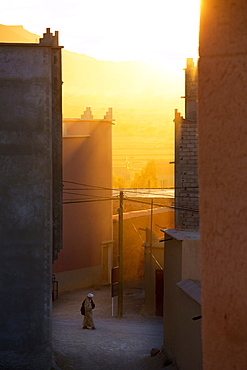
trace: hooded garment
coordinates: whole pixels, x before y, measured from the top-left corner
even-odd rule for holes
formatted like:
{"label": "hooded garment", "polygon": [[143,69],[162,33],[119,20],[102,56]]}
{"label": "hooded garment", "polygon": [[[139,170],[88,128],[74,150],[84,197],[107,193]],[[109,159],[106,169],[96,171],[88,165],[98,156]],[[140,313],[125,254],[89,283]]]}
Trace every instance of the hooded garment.
{"label": "hooded garment", "polygon": [[85,314],[83,322],[83,326],[86,327],[96,327],[94,326],[93,315],[92,310],[93,310],[92,306],[92,302],[87,296],[85,300],[85,306],[84,304],[85,310]]}

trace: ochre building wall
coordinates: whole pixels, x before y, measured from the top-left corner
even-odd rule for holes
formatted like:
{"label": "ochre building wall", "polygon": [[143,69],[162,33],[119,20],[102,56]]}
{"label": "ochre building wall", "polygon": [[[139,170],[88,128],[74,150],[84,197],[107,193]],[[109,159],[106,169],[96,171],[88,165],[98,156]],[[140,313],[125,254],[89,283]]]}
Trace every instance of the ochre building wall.
{"label": "ochre building wall", "polygon": [[204,370],[210,370],[216,367],[226,370],[247,368],[247,297],[246,293],[247,283],[246,273],[247,269],[246,249],[247,245],[247,199],[246,195],[247,179],[246,153],[247,131],[246,117],[247,111],[246,99],[247,89],[247,29],[246,25],[247,1],[231,1],[208,0],[202,1],[201,12],[199,77],[199,177],[200,201],[201,261],[202,295],[202,324],[203,358]]}
{"label": "ochre building wall", "polygon": [[[112,241],[112,203],[111,199],[112,177],[112,119],[108,112],[104,119],[94,119],[88,107],[80,119],[64,119],[63,152],[63,191],[64,195],[63,216],[63,248],[53,266],[53,271],[59,284],[59,292],[78,289],[83,287],[103,284],[103,243]],[[109,263],[107,267],[110,271],[110,262],[111,244],[109,244]],[[108,270],[108,280],[110,275]]]}
{"label": "ochre building wall", "polygon": [[164,313],[163,317],[164,333],[164,351],[172,358],[174,358],[179,369],[184,370],[202,370],[202,355],[201,332],[201,320],[191,320],[195,317],[201,315],[201,307],[199,293],[197,297],[191,292],[195,291],[192,284],[190,290],[186,292],[179,288],[177,284],[189,279],[191,283],[197,283],[199,287],[200,277],[199,265],[200,249],[199,233],[194,231],[186,234],[186,230],[175,230],[165,230],[164,255]]}
{"label": "ochre building wall", "polygon": [[[124,282],[139,280],[144,278],[144,258],[145,248],[143,244],[146,240],[146,228],[150,228],[151,222],[151,214],[150,210],[124,213],[123,228],[123,276]],[[153,212],[152,230],[158,237],[162,237],[164,235],[161,231],[162,225],[166,228],[174,227],[174,209],[166,208],[164,209],[154,209]],[[113,218],[114,243],[113,256],[113,265],[118,267],[118,257],[119,253],[118,248],[118,217],[116,214]]]}

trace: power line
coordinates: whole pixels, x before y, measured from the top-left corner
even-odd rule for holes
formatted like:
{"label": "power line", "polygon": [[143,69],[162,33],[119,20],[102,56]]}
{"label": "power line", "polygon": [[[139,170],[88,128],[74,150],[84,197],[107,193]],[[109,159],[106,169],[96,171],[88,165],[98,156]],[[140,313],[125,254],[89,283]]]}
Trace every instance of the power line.
{"label": "power line", "polygon": [[[70,191],[70,192],[66,190],[70,190],[68,189],[64,189],[63,193],[66,194],[77,195],[81,195],[87,197],[92,197],[92,194],[79,193]],[[186,197],[180,196],[176,196],[176,198],[194,199],[198,199],[199,201],[199,197],[198,196],[194,196],[188,195]],[[169,195],[162,196],[162,195],[158,198],[170,199],[174,199],[174,197],[168,194]],[[105,199],[105,196],[101,196],[93,195],[95,198],[99,198],[104,197]],[[138,198],[138,195],[145,195],[145,193],[144,193],[140,192],[142,193],[137,193],[136,195]],[[118,195],[114,195],[114,194],[112,195],[113,199],[114,199],[118,197]],[[71,189],[72,190],[76,190],[74,191],[81,190],[85,190],[87,189]],[[148,193],[148,195],[155,195],[156,198],[157,196],[157,194]],[[131,201],[131,199],[129,198],[127,199]],[[96,190],[100,190],[102,189],[98,189]],[[90,190],[91,189],[89,189],[86,190]],[[132,201],[134,201],[133,199]]]}
{"label": "power line", "polygon": [[101,199],[83,200],[65,201],[67,200],[63,201],[63,204],[68,204],[83,203],[95,202],[106,201],[113,200],[110,198],[104,198],[106,199]]}
{"label": "power line", "polygon": [[[196,212],[200,212],[199,211],[198,209],[184,208],[187,207],[185,206],[190,207],[190,205],[185,205],[180,207],[169,205],[162,204],[158,203],[153,203],[154,206],[160,207],[164,208],[163,207],[175,209],[180,209],[188,211]],[[133,202],[145,204],[151,205],[151,202],[147,202],[134,199],[128,198],[124,198],[124,200],[127,200]]]}
{"label": "power line", "polygon": [[[88,197],[92,197],[92,194],[78,193],[76,193],[64,191],[63,193],[66,194],[74,195],[78,195]],[[94,198],[106,198],[106,196],[93,195]]]}
{"label": "power line", "polygon": [[[94,190],[99,190],[103,189],[105,190],[130,192],[134,192],[137,190],[165,190],[184,189],[196,189],[199,187],[197,186],[187,186],[175,187],[171,187],[163,188],[165,187],[153,188],[140,188],[142,187],[134,188],[121,189],[117,188],[111,188],[99,186],[92,185],[76,182],[63,180],[63,182],[77,185],[89,187],[96,189]],[[85,189],[80,189],[76,188],[75,190],[83,190]],[[68,190],[74,190],[72,189],[65,189]],[[92,190],[94,189],[89,189]]]}
{"label": "power line", "polygon": [[[96,199],[67,199],[63,201],[63,204],[74,204],[94,202],[101,201],[106,201],[113,200],[115,199],[110,197],[108,198],[100,197]],[[175,210],[180,210],[193,213],[199,213],[199,210],[197,209],[181,207],[165,205],[163,204],[156,204],[154,203],[155,206],[163,208],[169,208]],[[143,201],[135,200],[127,198],[123,198],[123,200],[132,201],[130,202],[135,202],[143,204],[147,204],[147,205],[151,206],[151,203]]]}
{"label": "power line", "polygon": [[[64,200],[63,204],[82,203],[99,201],[104,200],[113,200],[119,197],[119,195],[111,197],[97,196],[93,195],[93,199],[80,199]],[[139,195],[158,195],[150,192],[150,190],[170,190],[175,188],[136,188],[132,189],[124,189],[124,192],[129,193],[134,193],[138,196]],[[163,207],[190,212],[198,213],[200,210],[191,208],[191,204],[184,204],[180,206],[177,205],[173,206],[155,203],[154,205],[158,207]],[[91,188],[86,190],[105,190],[116,191],[120,192],[120,189],[109,188],[92,185],[75,182],[69,181],[64,180],[64,182],[74,184]],[[64,189],[64,193],[69,194],[76,195],[80,195],[90,197],[91,195],[87,194],[71,193],[66,190],[76,190],[74,191],[83,190],[87,189],[81,189],[75,188],[77,189]],[[145,204],[151,205],[150,202],[133,199],[124,197],[124,200]],[[198,188],[198,186],[194,186],[192,187],[179,187],[177,188],[185,189],[194,188]],[[149,193],[138,192],[135,190],[149,190]],[[165,196],[164,199],[169,197]],[[196,196],[192,198],[197,198]]]}
{"label": "power line", "polygon": [[68,183],[74,184],[78,185],[85,186],[93,188],[96,188],[98,190],[102,190],[100,189],[107,190],[118,190],[116,189],[109,188],[98,186],[85,184],[76,182],[69,181],[63,180],[63,182]]}

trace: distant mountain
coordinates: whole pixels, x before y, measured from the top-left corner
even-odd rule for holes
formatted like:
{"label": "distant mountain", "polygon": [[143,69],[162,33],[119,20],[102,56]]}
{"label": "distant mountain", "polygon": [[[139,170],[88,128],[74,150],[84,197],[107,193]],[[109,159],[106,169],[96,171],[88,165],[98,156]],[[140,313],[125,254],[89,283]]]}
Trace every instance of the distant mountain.
{"label": "distant mountain", "polygon": [[[171,126],[167,124],[172,122],[174,109],[179,108],[180,96],[183,95],[183,89],[181,76],[173,75],[169,71],[162,69],[159,65],[141,62],[122,62],[100,61],[86,55],[68,51],[63,49],[62,54],[63,103],[63,113],[64,117],[80,117],[86,106],[91,106],[94,116],[103,116],[108,107],[113,107],[113,115],[119,127],[113,128],[120,132],[122,129],[136,134],[139,129],[142,133],[146,126],[155,128],[158,124],[160,130],[165,128],[165,126],[171,130]],[[15,26],[10,26],[0,25],[0,42],[27,43],[38,43],[41,36],[31,33],[23,28],[21,25]]]}
{"label": "distant mountain", "polygon": [[37,35],[29,32],[23,28],[24,27],[20,25],[14,26],[7,26],[0,24],[0,42],[15,43],[38,43],[39,41],[40,36]]}
{"label": "distant mountain", "polygon": [[[126,173],[127,157],[132,169],[131,176],[135,176],[136,168],[144,167],[152,158],[157,161],[158,174],[162,177],[166,173],[168,179],[173,179],[171,167],[168,162],[173,160],[174,126],[173,128],[174,109],[182,107],[180,96],[184,95],[183,78],[183,71],[178,71],[178,74],[174,74],[158,65],[141,62],[121,62],[101,61],[83,54],[79,54],[62,49],[63,106],[63,117],[72,117],[79,118],[86,108],[91,106],[94,117],[103,118],[108,107],[113,107],[113,116],[116,124],[113,128],[113,173]],[[29,32],[21,26],[10,26],[0,25],[0,42],[21,43],[39,43],[40,36]],[[168,186],[173,186],[173,180],[164,180]],[[164,147],[164,156],[159,155]]]}
{"label": "distant mountain", "polygon": [[158,94],[166,91],[167,81],[169,81],[170,89],[172,88],[171,83],[171,75],[166,71],[161,71],[161,68],[154,64],[137,61],[118,62],[102,61],[91,58],[64,50],[63,55],[63,66],[64,80],[66,80],[68,90],[71,91],[77,90],[86,91],[87,93],[98,92],[114,92],[114,94],[121,92],[130,92],[138,93],[152,89]]}
{"label": "distant mountain", "polygon": [[[42,35],[38,35],[30,32],[24,29],[22,25],[14,25],[8,26],[0,24],[0,42],[13,43],[39,43],[39,39],[44,36]],[[81,59],[90,60],[95,60],[94,58],[84,55],[80,55],[76,53],[65,51],[71,58],[73,60],[74,57],[78,57],[79,55]]]}

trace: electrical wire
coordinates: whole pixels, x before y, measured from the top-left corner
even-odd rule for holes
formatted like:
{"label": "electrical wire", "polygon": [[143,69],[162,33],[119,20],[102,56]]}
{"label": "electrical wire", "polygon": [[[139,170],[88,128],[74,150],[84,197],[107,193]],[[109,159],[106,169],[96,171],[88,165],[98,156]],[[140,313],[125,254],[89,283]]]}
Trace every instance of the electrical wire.
{"label": "electrical wire", "polygon": [[[92,194],[77,193],[69,192],[65,192],[67,191],[63,192],[64,194],[77,195],[88,197],[92,197]],[[106,198],[106,196],[93,195],[94,198]]]}
{"label": "electrical wire", "polygon": [[95,202],[106,201],[113,200],[110,198],[107,198],[103,199],[98,199],[94,200],[96,199],[88,200],[90,199],[86,200],[75,200],[63,201],[63,204],[68,204],[83,203]]}
{"label": "electrical wire", "polygon": [[[63,182],[68,183],[79,185],[89,187],[94,188],[98,190],[118,190],[116,189],[108,188],[99,186],[91,185],[80,183],[69,181],[63,180]],[[92,190],[94,189],[89,189]]]}
{"label": "electrical wire", "polygon": [[[95,199],[77,200],[64,200],[62,204],[66,204],[85,203],[92,202],[107,201],[117,199],[119,195],[115,197],[94,196]],[[64,182],[77,185],[89,187],[92,188],[88,190],[99,190],[120,191],[121,189],[106,188],[98,186],[90,185],[69,181],[64,181]],[[185,208],[187,206],[183,204],[183,207],[165,205],[153,203],[156,207],[163,207],[170,208],[176,210],[180,210],[192,212],[196,213],[200,211],[197,209]],[[193,187],[187,187],[165,188],[150,188],[153,190],[162,190],[183,189],[187,189],[198,188],[198,186]],[[80,195],[88,197],[92,196],[88,194],[84,194],[72,193],[66,191],[68,190],[76,190],[74,191],[83,190],[87,189],[81,189],[75,188],[77,189],[64,189],[64,194]],[[124,197],[123,199],[129,201],[145,204],[151,205],[151,203],[134,199]],[[166,279],[175,286],[181,291],[175,282],[167,276],[166,272],[163,270]],[[187,298],[184,294],[182,294],[183,298],[192,309],[195,310],[195,308]],[[136,194],[136,191],[132,189],[133,190],[124,189],[124,192],[131,193],[131,192]],[[139,188],[135,190],[151,190],[148,188]],[[137,232],[136,228],[131,220],[132,225]],[[139,193],[142,194],[146,194],[150,195],[150,191],[149,193]],[[142,239],[141,235],[138,233],[139,237]],[[198,198],[196,197],[189,197],[192,198]],[[152,255],[153,259],[155,257]],[[181,197],[183,196],[178,196]]]}
{"label": "electrical wire", "polygon": [[[179,207],[170,205],[166,205],[157,203],[153,203],[153,205],[159,207],[163,207],[175,209],[180,209],[193,212],[199,212],[199,210],[197,209],[191,209],[183,207]],[[129,200],[127,201],[133,202],[145,204],[147,204],[151,206],[151,201],[150,203],[148,202],[138,200],[124,197],[124,200]],[[189,208],[189,205],[188,206]]]}
{"label": "electrical wire", "polygon": [[[77,185],[89,187],[96,189],[94,190],[99,190],[103,189],[105,190],[109,190],[113,191],[113,190],[117,191],[121,191],[122,190],[128,192],[136,192],[136,190],[164,190],[183,189],[195,189],[199,187],[197,186],[187,186],[175,187],[171,187],[163,188],[165,187],[159,188],[140,188],[142,187],[134,188],[121,189],[117,188],[111,188],[99,186],[92,185],[76,182],[71,181],[63,180],[64,183],[74,184]],[[66,189],[69,190],[73,190],[71,189]],[[74,189],[77,190],[79,189]],[[94,189],[89,189],[92,190]],[[80,190],[82,190],[81,188]]]}
{"label": "electrical wire", "polygon": [[[115,199],[113,198],[107,198],[101,197],[103,198],[91,199],[65,199],[63,202],[63,204],[71,204],[92,202],[103,201],[111,201]],[[155,206],[163,208],[169,208],[175,210],[180,210],[192,213],[199,213],[199,210],[197,209],[181,207],[165,205],[160,204],[156,204],[154,203]],[[127,200],[133,202],[141,203],[142,204],[146,204],[151,206],[151,203],[147,202],[140,201],[126,198],[123,198],[123,200]]]}
{"label": "electrical wire", "polygon": [[128,220],[132,225],[132,226],[139,237],[141,240],[143,244],[145,241],[145,239],[144,241],[141,235],[134,224],[132,220],[129,218]]}
{"label": "electrical wire", "polygon": [[[98,201],[105,200],[112,200],[117,199],[120,195],[110,197],[100,196],[86,194],[72,193],[66,191],[69,190],[76,190],[74,191],[83,190],[87,189],[74,188],[76,189],[64,189],[64,194],[79,195],[90,197],[90,196],[94,199],[65,199],[63,203],[64,204],[81,203]],[[136,189],[124,189],[123,191],[127,193],[134,193],[136,196],[141,195],[153,195],[157,196],[157,194],[151,193],[150,194],[150,190],[169,190],[174,188],[140,188]],[[190,204],[184,204],[180,206],[176,205],[167,205],[155,203],[153,204],[158,207],[163,207],[170,208],[176,210],[182,210],[184,211],[198,213],[200,210],[192,208]],[[86,190],[98,190],[121,191],[121,189],[108,188],[92,185],[75,182],[63,180],[65,181],[63,182],[77,185],[84,186],[91,188]],[[124,196],[124,200],[150,205],[150,203],[146,201],[142,201],[125,197]],[[193,187],[181,187],[181,189],[198,188],[198,185]],[[136,190],[149,190],[148,193],[139,192]],[[174,198],[170,197],[166,196],[163,198]],[[193,197],[196,198],[198,197]]]}

